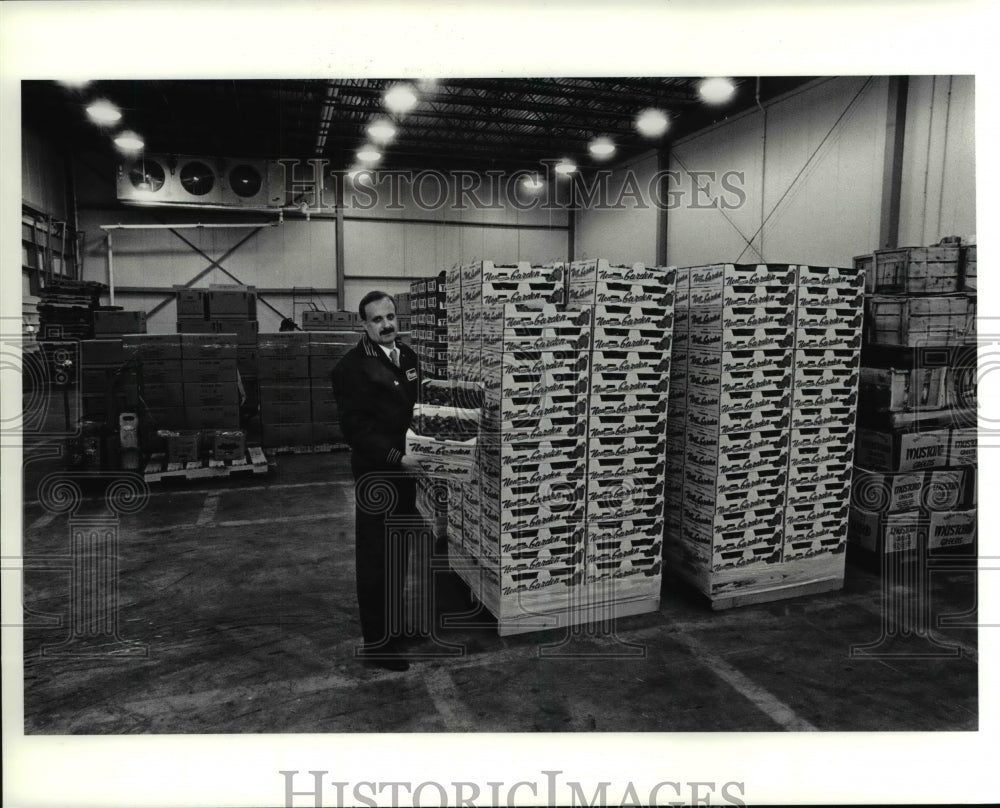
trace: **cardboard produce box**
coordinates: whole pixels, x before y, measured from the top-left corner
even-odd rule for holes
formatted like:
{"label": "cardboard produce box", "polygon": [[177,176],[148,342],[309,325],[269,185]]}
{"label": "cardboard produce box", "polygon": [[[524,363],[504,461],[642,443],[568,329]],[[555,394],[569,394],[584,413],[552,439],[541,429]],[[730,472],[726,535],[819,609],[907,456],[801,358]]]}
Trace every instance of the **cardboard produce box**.
{"label": "cardboard produce box", "polygon": [[875,471],[891,472],[926,469],[944,466],[949,464],[950,429],[910,433],[884,432],[868,429],[858,429],[855,459],[857,465]]}
{"label": "cardboard produce box", "polygon": [[[476,448],[480,416],[479,410],[418,404],[414,406],[413,428],[407,430],[405,453],[417,460],[429,475],[459,482],[466,482],[472,479],[475,468]],[[432,426],[441,428],[439,435],[451,434],[453,438],[420,434],[414,429],[423,430]]]}
{"label": "cardboard produce box", "polygon": [[95,309],[93,313],[94,335],[115,334],[138,334],[146,332],[146,313],[142,311],[108,310]]}
{"label": "cardboard produce box", "polygon": [[966,511],[934,512],[930,513],[927,540],[929,550],[937,550],[950,547],[971,545],[975,544],[977,536],[977,512],[974,508]]}
{"label": "cardboard produce box", "polygon": [[901,552],[910,552],[916,550],[926,527],[922,527],[919,513],[890,514],[874,513],[852,507],[848,524],[848,540],[866,550],[880,555]]}

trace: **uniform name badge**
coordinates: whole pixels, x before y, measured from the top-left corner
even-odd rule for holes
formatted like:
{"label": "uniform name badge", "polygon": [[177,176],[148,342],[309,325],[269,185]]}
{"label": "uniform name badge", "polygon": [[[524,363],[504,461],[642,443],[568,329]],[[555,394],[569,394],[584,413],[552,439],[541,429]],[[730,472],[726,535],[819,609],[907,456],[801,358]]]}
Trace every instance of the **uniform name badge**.
{"label": "uniform name badge", "polygon": [[407,369],[406,372],[406,377],[408,381],[415,381],[417,378],[417,371],[414,369]]}

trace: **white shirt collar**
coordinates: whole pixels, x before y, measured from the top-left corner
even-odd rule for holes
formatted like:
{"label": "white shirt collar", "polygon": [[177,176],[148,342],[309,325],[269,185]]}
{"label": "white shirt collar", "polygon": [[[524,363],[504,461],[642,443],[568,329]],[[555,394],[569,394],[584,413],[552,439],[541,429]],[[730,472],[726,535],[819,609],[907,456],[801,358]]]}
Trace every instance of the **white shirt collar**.
{"label": "white shirt collar", "polygon": [[394,341],[393,345],[389,347],[385,346],[380,343],[376,343],[381,350],[385,353],[386,357],[391,360],[391,351],[397,348],[395,341]]}

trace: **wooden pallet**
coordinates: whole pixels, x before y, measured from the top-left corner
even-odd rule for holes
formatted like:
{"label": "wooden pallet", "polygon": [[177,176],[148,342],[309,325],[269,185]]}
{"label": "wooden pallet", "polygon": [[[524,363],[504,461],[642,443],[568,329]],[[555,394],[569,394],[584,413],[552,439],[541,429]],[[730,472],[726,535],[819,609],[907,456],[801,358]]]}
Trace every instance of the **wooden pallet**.
{"label": "wooden pallet", "polygon": [[166,462],[166,456],[161,453],[152,455],[144,470],[144,478],[147,483],[158,482],[165,479],[184,479],[189,480],[230,476],[236,474],[263,474],[269,471],[268,461],[261,447],[248,447],[246,455],[242,460],[227,461],[215,460],[203,460],[190,462],[186,464]]}
{"label": "wooden pallet", "polygon": [[269,452],[274,455],[291,454],[301,454],[324,453],[345,451],[349,451],[349,445],[338,443],[326,443],[322,444],[270,447]]}

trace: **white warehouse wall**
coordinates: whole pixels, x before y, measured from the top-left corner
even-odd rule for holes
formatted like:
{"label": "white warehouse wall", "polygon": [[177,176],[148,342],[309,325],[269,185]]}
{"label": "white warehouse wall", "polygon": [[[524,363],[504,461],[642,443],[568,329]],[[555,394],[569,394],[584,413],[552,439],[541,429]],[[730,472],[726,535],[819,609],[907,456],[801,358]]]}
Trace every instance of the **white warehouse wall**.
{"label": "white warehouse wall", "polygon": [[655,190],[651,188],[657,171],[658,160],[655,151],[614,167],[609,173],[606,185],[598,186],[598,179],[593,177],[588,180],[592,199],[581,199],[577,213],[575,255],[578,260],[598,258],[605,258],[614,263],[629,264],[639,262],[652,267],[656,262],[657,208],[655,202]]}
{"label": "white warehouse wall", "polygon": [[[851,266],[853,256],[875,249],[879,234],[889,78],[845,77],[823,80],[765,106],[766,112],[753,110],[674,144],[669,169],[679,172],[683,203],[667,213],[667,262],[680,266],[714,262],[789,262]],[[699,179],[710,191],[699,195],[693,188],[699,171],[710,172]],[[729,185],[741,187],[742,193],[727,192],[723,178],[728,175]],[[709,197],[719,199],[715,208],[704,203]]]}
{"label": "white warehouse wall", "polygon": [[907,110],[906,142],[904,146],[899,246],[916,246],[934,243],[948,235],[970,236],[976,233],[975,132],[974,76],[910,76]]}

